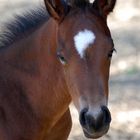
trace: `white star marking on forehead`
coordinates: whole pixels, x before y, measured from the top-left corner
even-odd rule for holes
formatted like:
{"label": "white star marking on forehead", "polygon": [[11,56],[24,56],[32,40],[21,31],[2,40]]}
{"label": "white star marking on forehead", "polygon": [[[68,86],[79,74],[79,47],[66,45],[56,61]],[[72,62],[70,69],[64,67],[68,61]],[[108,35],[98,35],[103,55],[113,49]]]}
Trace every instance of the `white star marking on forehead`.
{"label": "white star marking on forehead", "polygon": [[74,41],[76,49],[82,59],[84,57],[84,53],[86,49],[91,45],[89,44],[93,44],[95,40],[95,38],[96,38],[94,33],[91,31],[86,29],[82,31],[81,31],[74,36]]}

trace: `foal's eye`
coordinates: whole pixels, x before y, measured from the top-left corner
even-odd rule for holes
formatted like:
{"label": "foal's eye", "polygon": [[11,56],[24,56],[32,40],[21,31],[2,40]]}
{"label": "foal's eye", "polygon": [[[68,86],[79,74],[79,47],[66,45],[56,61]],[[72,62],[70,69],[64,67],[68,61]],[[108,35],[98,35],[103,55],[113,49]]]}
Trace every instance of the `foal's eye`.
{"label": "foal's eye", "polygon": [[64,65],[66,64],[66,60],[65,57],[59,54],[57,54],[57,56],[60,62]]}
{"label": "foal's eye", "polygon": [[114,48],[108,53],[108,57],[111,58],[113,54],[114,50],[116,53],[116,49]]}

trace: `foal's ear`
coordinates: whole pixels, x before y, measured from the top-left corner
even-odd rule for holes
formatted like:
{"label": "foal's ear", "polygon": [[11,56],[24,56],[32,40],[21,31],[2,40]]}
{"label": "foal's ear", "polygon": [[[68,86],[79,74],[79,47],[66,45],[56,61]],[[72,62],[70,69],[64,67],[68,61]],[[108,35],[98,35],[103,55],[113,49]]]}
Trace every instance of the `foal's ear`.
{"label": "foal's ear", "polygon": [[44,0],[47,10],[50,15],[51,16],[55,19],[59,21],[66,15],[68,8],[68,7],[66,3],[64,0]]}
{"label": "foal's ear", "polygon": [[95,0],[93,4],[93,6],[96,10],[97,9],[101,16],[102,16],[106,19],[109,13],[113,11],[116,1],[117,0]]}

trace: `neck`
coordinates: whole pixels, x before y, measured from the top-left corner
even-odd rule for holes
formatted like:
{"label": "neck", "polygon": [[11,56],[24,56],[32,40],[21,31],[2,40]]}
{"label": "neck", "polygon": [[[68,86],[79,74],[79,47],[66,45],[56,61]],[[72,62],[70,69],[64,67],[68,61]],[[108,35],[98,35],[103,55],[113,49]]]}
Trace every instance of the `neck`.
{"label": "neck", "polygon": [[[36,107],[40,107],[36,109],[41,114],[47,119],[51,119],[56,120],[67,110],[71,100],[70,96],[68,92],[67,87],[64,76],[62,67],[57,58],[56,52],[57,48],[56,38],[57,30],[57,25],[53,19],[50,19],[44,26],[37,31],[35,36],[37,36],[36,41],[38,38],[37,46],[40,50],[38,59],[39,67],[38,66],[39,72],[39,85],[40,91],[33,93],[36,98],[35,101],[33,101]],[[32,101],[32,97],[30,97],[31,99]]]}
{"label": "neck", "polygon": [[[42,74],[44,74],[43,77],[45,77],[46,82],[43,82],[45,87],[46,91],[48,91],[48,94],[45,93],[45,95],[51,104],[52,105],[51,108],[54,107],[52,112],[59,112],[59,111],[63,113],[63,111],[65,111],[67,109],[71,99],[69,94],[65,80],[62,66],[58,60],[57,59],[57,51],[56,53],[57,47],[57,38],[56,40],[57,32],[57,26],[56,22],[52,19],[51,19],[40,29],[39,34],[41,35],[40,38],[40,45],[42,50],[41,54],[40,52],[41,57],[44,52],[44,59],[43,57],[41,61],[42,63]],[[49,88],[49,92],[48,90]],[[46,104],[46,101],[45,102]],[[47,106],[48,108],[48,105]]]}
{"label": "neck", "polygon": [[[26,89],[22,93],[28,99],[28,103],[34,113],[36,118],[39,118],[39,122],[41,123],[41,128],[42,126],[46,131],[50,131],[44,128],[44,127],[51,128],[56,122],[63,114],[67,110],[71,100],[64,77],[63,70],[61,65],[57,59],[56,52],[56,38],[57,26],[55,22],[51,18],[49,21],[36,31],[29,36],[26,40],[25,38],[21,40],[12,46],[7,49],[9,49],[2,58],[6,60],[12,72],[11,76],[15,72],[18,79],[18,83],[21,85],[22,89]],[[28,118],[29,114],[28,116],[23,116]],[[8,60],[7,58],[8,55]]]}

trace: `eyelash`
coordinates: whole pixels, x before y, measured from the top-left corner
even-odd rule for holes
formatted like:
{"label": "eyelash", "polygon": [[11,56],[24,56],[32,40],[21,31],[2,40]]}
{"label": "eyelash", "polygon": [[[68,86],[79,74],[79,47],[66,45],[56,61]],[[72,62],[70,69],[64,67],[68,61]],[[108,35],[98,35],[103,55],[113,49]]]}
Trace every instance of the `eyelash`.
{"label": "eyelash", "polygon": [[116,52],[116,49],[114,48],[109,52],[108,57],[111,58],[113,54],[113,52]]}

